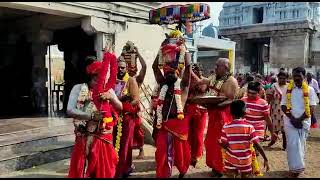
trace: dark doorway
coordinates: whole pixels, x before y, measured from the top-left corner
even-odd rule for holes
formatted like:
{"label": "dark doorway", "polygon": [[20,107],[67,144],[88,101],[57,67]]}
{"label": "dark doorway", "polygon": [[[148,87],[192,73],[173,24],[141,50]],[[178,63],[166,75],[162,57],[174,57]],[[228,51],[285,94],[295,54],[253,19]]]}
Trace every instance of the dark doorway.
{"label": "dark doorway", "polygon": [[263,21],[263,16],[264,12],[263,11],[263,7],[259,8],[254,8],[253,11],[253,22],[254,24],[258,23],[262,23]]}
{"label": "dark doorway", "polygon": [[245,48],[246,54],[246,60],[245,65],[250,67],[251,72],[255,72],[257,73],[264,74],[264,64],[265,62],[269,62],[269,54],[270,38],[262,38],[260,39],[254,39],[246,40]]}
{"label": "dark doorway", "polygon": [[64,75],[64,85],[63,90],[64,88],[63,97],[63,106],[62,113],[67,111],[66,109],[70,93],[74,85],[86,82],[87,78],[85,71],[85,58],[90,55],[96,56],[96,53],[94,47],[94,35],[91,36],[85,33],[80,26],[74,27],[54,32],[54,39],[52,44],[58,44],[59,51],[63,51],[64,55],[65,66]]}
{"label": "dark doorway", "polygon": [[[32,76],[31,72],[32,68],[32,63],[31,44],[27,42],[26,36],[20,36],[16,43],[11,44],[6,40],[0,42],[0,80],[1,84],[0,93],[2,96],[0,106],[0,117],[7,117],[23,115],[29,115],[34,113],[34,110],[32,106],[32,100],[30,95],[32,86]],[[5,32],[3,35],[4,36],[8,35]]]}

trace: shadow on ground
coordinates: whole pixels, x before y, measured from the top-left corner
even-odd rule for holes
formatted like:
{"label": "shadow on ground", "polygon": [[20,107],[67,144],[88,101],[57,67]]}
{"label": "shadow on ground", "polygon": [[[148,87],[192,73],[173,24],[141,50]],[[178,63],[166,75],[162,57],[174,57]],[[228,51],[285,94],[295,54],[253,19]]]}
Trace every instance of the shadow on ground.
{"label": "shadow on ground", "polygon": [[7,177],[10,178],[66,178],[66,176],[64,175],[55,175],[39,174],[29,174],[25,175],[19,175]]}

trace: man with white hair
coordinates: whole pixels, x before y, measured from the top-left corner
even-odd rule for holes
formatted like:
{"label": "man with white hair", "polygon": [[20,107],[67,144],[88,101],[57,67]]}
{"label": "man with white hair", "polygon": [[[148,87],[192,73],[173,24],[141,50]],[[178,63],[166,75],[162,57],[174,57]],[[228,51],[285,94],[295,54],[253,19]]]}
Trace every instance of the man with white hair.
{"label": "man with white hair", "polygon": [[[206,157],[206,163],[212,170],[212,176],[217,177],[222,177],[223,169],[223,164],[221,148],[219,144],[219,139],[222,133],[222,127],[226,124],[232,121],[232,117],[230,113],[230,103],[234,100],[239,88],[237,80],[233,77],[230,71],[231,65],[229,59],[225,58],[219,58],[216,63],[215,73],[207,78],[199,79],[197,83],[203,84],[207,84],[209,88],[208,89],[208,95],[215,96],[224,96],[228,98],[227,100],[219,104],[214,106],[208,104],[208,112],[209,118],[207,134],[205,139]],[[193,77],[196,78],[196,77],[193,73]]]}

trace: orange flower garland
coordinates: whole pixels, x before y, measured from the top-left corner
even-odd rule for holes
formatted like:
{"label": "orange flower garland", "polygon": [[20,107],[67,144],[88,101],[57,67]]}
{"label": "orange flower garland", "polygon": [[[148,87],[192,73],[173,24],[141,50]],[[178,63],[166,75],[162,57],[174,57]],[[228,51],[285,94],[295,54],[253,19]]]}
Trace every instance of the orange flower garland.
{"label": "orange flower garland", "polygon": [[[309,91],[309,87],[306,81],[303,81],[302,85],[303,95],[304,97],[305,113],[309,119],[311,116],[310,106]],[[292,79],[288,85],[287,92],[287,100],[286,105],[287,109],[287,113],[290,113],[292,108],[292,101],[291,103],[292,98],[292,94],[291,94],[294,87],[294,82]]]}

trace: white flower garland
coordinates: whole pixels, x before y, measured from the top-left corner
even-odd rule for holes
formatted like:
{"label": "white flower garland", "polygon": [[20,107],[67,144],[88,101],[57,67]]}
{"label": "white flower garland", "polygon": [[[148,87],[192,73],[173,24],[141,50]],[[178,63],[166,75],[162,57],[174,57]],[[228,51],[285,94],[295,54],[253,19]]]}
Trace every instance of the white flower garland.
{"label": "white flower garland", "polygon": [[[91,99],[91,92],[90,92],[88,87],[86,83],[82,84],[80,92],[78,97],[77,104],[77,108],[80,110],[84,111],[88,113],[92,113],[92,112],[97,110],[94,104],[90,99]],[[84,107],[86,101],[89,101],[89,105],[88,103],[87,107]]]}
{"label": "white flower garland", "polygon": [[[162,126],[163,118],[162,113],[163,105],[166,94],[168,89],[168,85],[164,84],[166,85],[163,85],[160,91],[159,99],[158,103],[157,112],[157,124],[156,126],[159,130]],[[181,90],[180,86],[181,80],[182,79],[178,78],[174,85],[174,91],[176,102],[177,107],[177,111],[178,115],[177,118],[181,120],[182,119],[184,118],[183,111],[183,107],[181,99]],[[169,111],[168,113],[170,113]]]}
{"label": "white flower garland", "polygon": [[174,85],[174,91],[176,102],[177,107],[178,119],[184,119],[180,117],[182,113],[183,116],[183,109],[181,97],[181,87],[180,89],[181,80],[182,79],[178,78]]}
{"label": "white flower garland", "polygon": [[[90,114],[97,110],[96,106],[95,105],[91,99],[91,92],[90,92],[88,87],[85,83],[81,85],[81,89],[77,100],[77,109],[81,110],[82,111]],[[76,127],[80,125],[82,125],[86,126],[87,122],[82,120],[78,120],[74,119],[74,124]],[[87,106],[85,108],[85,104],[88,102]],[[94,129],[93,127],[89,127],[90,129]]]}
{"label": "white flower garland", "polygon": [[180,49],[179,62],[180,63],[184,64],[186,51],[186,46],[185,48],[184,44],[183,44],[179,46]]}
{"label": "white flower garland", "polygon": [[159,100],[158,99],[157,115],[157,123],[156,127],[159,129],[161,128],[162,120],[163,119],[162,114],[163,103],[165,98],[166,92],[167,94],[168,87],[167,85],[163,85],[160,91]]}

